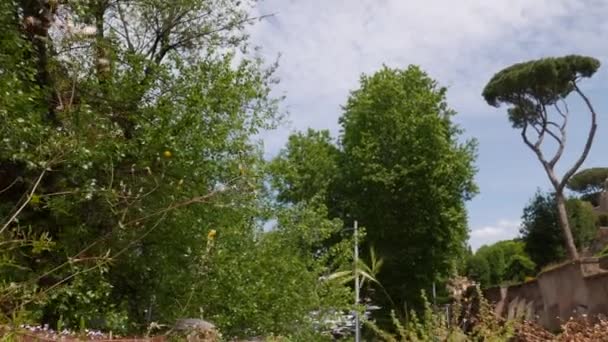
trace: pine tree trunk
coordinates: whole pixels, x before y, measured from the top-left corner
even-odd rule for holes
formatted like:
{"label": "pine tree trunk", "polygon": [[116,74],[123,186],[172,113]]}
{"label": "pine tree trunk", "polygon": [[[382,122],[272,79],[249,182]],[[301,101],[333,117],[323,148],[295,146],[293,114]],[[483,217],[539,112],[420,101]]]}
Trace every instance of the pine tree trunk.
{"label": "pine tree trunk", "polygon": [[558,219],[560,227],[562,231],[565,242],[566,249],[570,260],[577,260],[579,257],[577,249],[573,237],[570,227],[566,206],[566,202],[563,193],[556,193],[556,198],[558,214]]}

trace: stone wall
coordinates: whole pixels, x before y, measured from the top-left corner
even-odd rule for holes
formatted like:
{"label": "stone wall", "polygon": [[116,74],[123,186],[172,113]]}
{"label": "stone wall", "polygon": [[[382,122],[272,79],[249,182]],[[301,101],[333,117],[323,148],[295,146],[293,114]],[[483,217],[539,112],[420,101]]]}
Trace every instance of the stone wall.
{"label": "stone wall", "polygon": [[[598,212],[608,213],[608,189],[607,189],[600,193],[599,204],[598,209],[597,207]],[[608,178],[606,183],[607,185],[608,187]]]}
{"label": "stone wall", "polygon": [[574,316],[585,314],[591,316],[608,315],[608,271],[601,268],[599,264],[607,264],[605,259],[602,263],[598,258],[588,258],[575,262],[566,263],[543,272],[535,280],[521,284],[505,287],[498,287],[489,289],[484,292],[487,299],[495,305],[495,312],[505,318],[522,318],[537,322],[549,330],[558,330],[562,322]]}

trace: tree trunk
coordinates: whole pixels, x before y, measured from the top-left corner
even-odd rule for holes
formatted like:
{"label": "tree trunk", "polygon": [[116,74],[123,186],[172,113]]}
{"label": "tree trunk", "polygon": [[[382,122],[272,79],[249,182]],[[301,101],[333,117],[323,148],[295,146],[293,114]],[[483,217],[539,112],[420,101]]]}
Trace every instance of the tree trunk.
{"label": "tree trunk", "polygon": [[577,260],[579,257],[576,245],[575,245],[569,222],[568,217],[565,198],[563,192],[556,192],[556,199],[559,225],[562,230],[563,236],[565,240],[565,244],[568,255],[570,260]]}

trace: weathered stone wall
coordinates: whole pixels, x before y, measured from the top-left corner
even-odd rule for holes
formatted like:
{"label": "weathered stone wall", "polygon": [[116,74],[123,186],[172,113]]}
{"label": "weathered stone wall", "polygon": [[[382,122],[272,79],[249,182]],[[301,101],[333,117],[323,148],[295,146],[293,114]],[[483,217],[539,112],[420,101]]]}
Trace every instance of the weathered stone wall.
{"label": "weathered stone wall", "polygon": [[596,258],[589,258],[583,260],[564,264],[543,272],[533,281],[507,287],[500,287],[488,289],[485,294],[489,301],[495,304],[495,312],[505,318],[524,318],[531,321],[536,321],[546,328],[552,330],[558,330],[562,322],[574,316],[585,314],[595,317],[599,314],[608,315],[608,272],[600,267],[601,262]]}
{"label": "weathered stone wall", "polygon": [[[604,190],[600,195],[598,210],[599,212],[603,212],[604,213],[608,212],[608,190]],[[607,178],[607,182],[608,184],[608,180]]]}

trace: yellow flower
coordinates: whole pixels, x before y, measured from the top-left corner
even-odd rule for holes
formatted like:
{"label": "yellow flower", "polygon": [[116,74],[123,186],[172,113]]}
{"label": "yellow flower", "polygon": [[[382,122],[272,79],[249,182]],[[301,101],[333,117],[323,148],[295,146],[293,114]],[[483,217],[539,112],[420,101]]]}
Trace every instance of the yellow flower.
{"label": "yellow flower", "polygon": [[166,149],[163,153],[163,156],[166,158],[171,158],[172,156],[172,155],[171,151],[167,150]]}
{"label": "yellow flower", "polygon": [[217,234],[217,231],[215,229],[211,229],[208,233],[207,237],[209,241],[210,240],[214,240]]}
{"label": "yellow flower", "polygon": [[38,195],[34,194],[31,196],[30,203],[34,205],[41,203],[40,202],[40,197]]}

